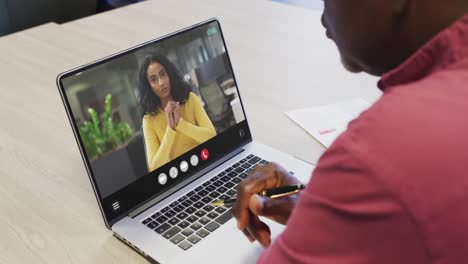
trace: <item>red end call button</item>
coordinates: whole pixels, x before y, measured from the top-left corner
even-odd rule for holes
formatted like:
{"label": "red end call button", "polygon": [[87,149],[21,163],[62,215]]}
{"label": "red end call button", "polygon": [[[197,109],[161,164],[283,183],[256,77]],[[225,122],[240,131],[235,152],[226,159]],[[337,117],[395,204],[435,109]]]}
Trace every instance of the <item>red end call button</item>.
{"label": "red end call button", "polygon": [[207,149],[203,149],[201,152],[201,156],[200,154],[202,160],[207,160],[209,156],[209,151]]}

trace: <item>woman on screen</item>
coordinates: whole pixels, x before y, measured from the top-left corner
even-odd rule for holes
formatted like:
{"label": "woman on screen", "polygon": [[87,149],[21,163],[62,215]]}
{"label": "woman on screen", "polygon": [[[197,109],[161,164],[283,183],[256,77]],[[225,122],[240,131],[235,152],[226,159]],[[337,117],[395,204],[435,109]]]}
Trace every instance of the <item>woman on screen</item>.
{"label": "woman on screen", "polygon": [[173,64],[165,57],[159,54],[153,54],[146,57],[140,68],[138,78],[138,87],[140,95],[139,100],[144,114],[142,123],[146,150],[146,155],[149,171],[152,171],[209,139],[215,136],[216,132],[214,127],[203,107],[200,100],[191,90],[190,85],[186,82]]}

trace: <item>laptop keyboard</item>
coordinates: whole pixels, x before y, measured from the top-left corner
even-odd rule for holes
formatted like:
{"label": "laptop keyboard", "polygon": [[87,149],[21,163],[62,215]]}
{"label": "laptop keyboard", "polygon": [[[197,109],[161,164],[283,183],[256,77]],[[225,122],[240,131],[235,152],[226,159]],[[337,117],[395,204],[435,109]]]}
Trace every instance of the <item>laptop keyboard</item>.
{"label": "laptop keyboard", "polygon": [[198,186],[184,196],[145,219],[142,223],[159,234],[184,250],[187,250],[232,218],[232,214],[230,210],[231,205],[225,206],[215,207],[209,204],[218,199],[223,199],[236,196],[237,190],[237,186],[253,169],[256,164],[266,164],[266,161],[256,156],[251,154],[233,165],[209,180]]}

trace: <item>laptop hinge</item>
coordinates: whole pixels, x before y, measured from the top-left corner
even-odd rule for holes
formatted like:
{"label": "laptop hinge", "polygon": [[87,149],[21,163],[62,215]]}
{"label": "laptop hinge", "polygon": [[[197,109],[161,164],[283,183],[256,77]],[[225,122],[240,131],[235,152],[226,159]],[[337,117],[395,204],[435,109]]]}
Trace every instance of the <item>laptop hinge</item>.
{"label": "laptop hinge", "polygon": [[129,212],[128,216],[133,218],[137,216],[151,207],[155,204],[164,199],[168,197],[187,185],[208,173],[222,164],[245,150],[242,146],[229,153],[225,155],[221,158],[212,164],[193,175],[181,182],[170,188],[162,194],[159,194],[155,197],[151,199],[139,206],[138,206],[133,210]]}

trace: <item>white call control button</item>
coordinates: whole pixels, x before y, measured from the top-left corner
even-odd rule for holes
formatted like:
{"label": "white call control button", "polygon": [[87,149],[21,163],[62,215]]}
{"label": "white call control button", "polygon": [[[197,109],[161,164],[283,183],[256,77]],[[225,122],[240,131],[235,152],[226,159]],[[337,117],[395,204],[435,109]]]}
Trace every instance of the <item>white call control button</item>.
{"label": "white call control button", "polygon": [[180,169],[182,172],[186,172],[188,170],[189,166],[187,161],[182,161],[180,165]]}
{"label": "white call control button", "polygon": [[169,171],[169,176],[174,179],[175,178],[178,176],[178,169],[176,167],[172,167]]}
{"label": "white call control button", "polygon": [[192,155],[190,159],[190,161],[191,165],[195,167],[196,166],[198,165],[199,161],[199,159],[197,155]]}
{"label": "white call control button", "polygon": [[162,185],[166,184],[167,180],[167,175],[165,173],[161,173],[158,177],[158,182]]}

